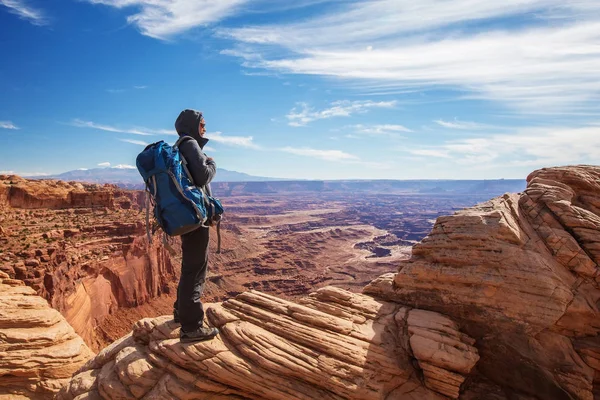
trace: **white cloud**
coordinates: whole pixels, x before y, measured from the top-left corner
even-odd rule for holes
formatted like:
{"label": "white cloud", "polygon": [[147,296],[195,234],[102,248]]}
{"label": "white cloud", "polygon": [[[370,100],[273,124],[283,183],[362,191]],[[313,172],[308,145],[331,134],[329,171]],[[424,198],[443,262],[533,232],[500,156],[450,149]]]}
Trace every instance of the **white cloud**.
{"label": "white cloud", "polygon": [[213,152],[217,152],[215,151],[217,150],[209,146],[204,146],[203,149],[203,151]]}
{"label": "white cloud", "polygon": [[[516,110],[529,113],[569,112],[596,109],[600,94],[600,0],[565,1],[561,0],[506,0],[498,2],[486,0],[420,0],[372,0],[352,2],[302,22],[218,30],[220,35],[235,40],[239,45],[222,53],[242,57],[245,68],[256,68],[279,73],[318,75],[343,78],[356,87],[392,91],[436,88],[454,90],[454,98],[471,98],[498,101]],[[519,23],[503,25],[501,29],[492,24],[465,24],[514,16],[519,17]]]}
{"label": "white cloud", "polygon": [[126,139],[119,139],[119,140],[127,143],[139,145],[143,146],[147,146],[149,143],[142,141],[138,140]]}
{"label": "white cloud", "polygon": [[136,25],[144,35],[160,39],[165,39],[195,27],[208,26],[234,14],[242,6],[250,0],[221,0],[217,1],[211,0],[86,0],[92,3],[122,8],[136,6],[136,12],[127,17],[128,23]]}
{"label": "white cloud", "polygon": [[321,150],[309,148],[298,148],[286,147],[281,149],[281,151],[293,154],[298,155],[314,158],[322,159],[328,161],[341,161],[358,160],[358,157],[344,152],[340,150]]}
{"label": "white cloud", "polygon": [[473,122],[465,121],[459,121],[455,119],[454,121],[434,120],[434,122],[443,127],[453,129],[459,129],[463,130],[468,129],[481,129],[489,126]]}
{"label": "white cloud", "polygon": [[357,133],[373,136],[389,136],[391,137],[398,136],[398,133],[402,132],[407,133],[413,132],[414,131],[402,125],[388,124],[370,125],[366,125],[359,124],[347,127]]}
{"label": "white cloud", "polygon": [[8,129],[15,130],[20,129],[10,121],[0,121],[0,128],[4,129]]}
{"label": "white cloud", "polygon": [[48,23],[47,19],[43,12],[39,10],[33,8],[27,5],[25,1],[21,0],[0,0],[0,4],[8,7],[10,12],[17,15],[23,19],[27,20],[31,23],[38,26],[45,25]]}
{"label": "white cloud", "polygon": [[206,134],[206,138],[213,141],[223,144],[233,146],[237,146],[251,148],[258,148],[260,147],[253,142],[253,137],[251,136],[246,137],[238,136],[227,136],[222,134],[222,132],[212,132]]}
{"label": "white cloud", "polygon": [[353,114],[366,112],[372,108],[393,108],[398,103],[395,101],[385,101],[375,102],[370,100],[364,101],[355,101],[343,100],[330,103],[331,107],[321,110],[316,110],[305,103],[299,103],[285,116],[288,120],[288,125],[295,127],[305,126],[312,121],[337,117],[347,117]]}
{"label": "white cloud", "polygon": [[110,167],[111,165],[111,163],[109,162],[103,162],[98,164],[96,164],[100,167]]}
{"label": "white cloud", "polygon": [[128,128],[121,128],[108,125],[100,124],[94,122],[88,121],[84,121],[79,119],[75,119],[69,125],[82,128],[91,128],[111,132],[132,134],[145,136],[158,135],[177,135],[176,130],[168,130],[160,129],[158,130],[140,127]]}
{"label": "white cloud", "polygon": [[600,156],[600,126],[591,125],[574,128],[527,127],[516,129],[516,134],[499,134],[448,141],[440,145],[411,149],[407,151],[414,155],[450,159],[456,164],[469,165],[477,165],[482,168],[493,166],[535,166],[539,167],[572,164],[596,164]]}
{"label": "white cloud", "polygon": [[48,176],[52,174],[45,172],[19,172],[11,170],[7,170],[9,171],[0,171],[0,175],[16,175],[24,177],[40,176]]}
{"label": "white cloud", "polygon": [[134,89],[141,90],[149,88],[147,87],[149,86],[142,85],[140,86],[133,86]]}
{"label": "white cloud", "polygon": [[137,169],[137,167],[130,165],[124,164],[120,164],[110,168],[119,169]]}

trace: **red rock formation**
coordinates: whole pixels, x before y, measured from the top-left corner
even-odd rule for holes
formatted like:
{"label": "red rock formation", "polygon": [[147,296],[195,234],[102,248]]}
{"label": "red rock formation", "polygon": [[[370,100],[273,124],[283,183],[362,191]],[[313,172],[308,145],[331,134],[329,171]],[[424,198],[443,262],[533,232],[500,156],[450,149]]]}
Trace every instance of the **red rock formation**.
{"label": "red rock formation", "polygon": [[600,395],[600,370],[598,361],[600,322],[600,268],[600,168],[588,166],[541,169],[528,176],[528,188],[521,194],[506,195],[449,217],[439,217],[430,235],[414,248],[412,259],[401,263],[398,273],[382,277],[366,288],[365,292],[390,300],[443,313],[458,321],[466,333],[475,338],[481,357],[478,368],[482,374],[499,385],[546,399],[591,399]]}
{"label": "red rock formation", "polygon": [[58,180],[29,180],[14,176],[0,175],[0,205],[9,206],[14,208],[33,209],[39,208],[52,209],[58,209],[84,207],[113,207],[113,191],[96,184],[84,184],[76,182],[65,182]]}
{"label": "red rock formation", "polygon": [[139,208],[112,208],[116,198],[118,205],[127,202],[135,206],[144,198],[143,193],[122,190],[110,185],[95,185],[49,180],[28,180],[13,176],[0,176],[0,189],[7,193],[5,205],[0,208],[0,223],[8,225],[13,232],[4,231],[0,236],[0,270],[23,281],[64,315],[89,346],[96,350],[104,346],[105,339],[97,328],[106,316],[122,307],[135,307],[170,291],[169,286],[176,278],[176,270],[159,236],[155,238],[153,245],[148,246],[145,229]]}
{"label": "red rock formation", "polygon": [[[389,399],[441,400],[440,392],[455,397],[460,386],[479,358],[470,338],[459,332],[451,321],[436,313],[408,309],[394,303],[376,301],[369,297],[326,286],[318,291],[300,305],[253,291],[209,308],[209,320],[221,330],[220,336],[209,342],[182,345],[178,339],[178,327],[168,317],[142,320],[134,326],[134,332],[103,351],[85,366],[61,392],[57,399],[70,400],[80,395],[108,399],[117,395],[123,399],[141,398],[200,399],[250,398],[255,399]],[[424,386],[417,377],[412,362],[413,358],[429,371]]]}
{"label": "red rock formation", "polygon": [[398,272],[381,276],[366,287],[362,296],[333,288],[323,288],[297,304],[257,292],[249,292],[209,308],[208,321],[222,330],[219,337],[209,342],[182,344],[177,340],[178,328],[168,317],[138,321],[133,332],[88,363],[61,392],[59,399],[72,399],[78,396],[133,399],[145,396],[149,398],[362,399],[377,398],[416,399],[452,398],[477,399],[591,399],[600,397],[600,290],[599,286],[600,222],[600,167],[582,166],[539,170],[529,176],[526,193],[506,195],[449,217],[439,217],[430,235],[414,247],[411,259],[401,262]]}
{"label": "red rock formation", "polygon": [[36,295],[34,290],[26,286],[20,281],[9,278],[7,274],[0,271],[0,398],[5,399],[50,399],[80,366],[93,355],[83,341],[72,329],[59,312],[50,308],[47,302]]}

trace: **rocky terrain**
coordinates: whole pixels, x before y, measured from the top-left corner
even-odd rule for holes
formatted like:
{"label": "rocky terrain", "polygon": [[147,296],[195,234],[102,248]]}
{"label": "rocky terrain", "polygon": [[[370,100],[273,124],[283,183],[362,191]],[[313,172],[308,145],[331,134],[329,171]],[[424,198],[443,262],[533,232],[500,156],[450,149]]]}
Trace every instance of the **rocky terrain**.
{"label": "rocky terrain", "polygon": [[86,362],[93,354],[58,311],[51,308],[46,301],[36,295],[35,291],[20,281],[12,279],[5,273],[0,271],[0,399],[22,399],[26,398],[49,399],[68,381],[72,374]]}
{"label": "rocky terrain", "polygon": [[593,399],[600,396],[599,284],[600,238],[600,168],[583,166],[539,170],[530,175],[525,193],[506,195],[448,217],[439,217],[430,235],[414,248],[410,259],[397,261],[397,272],[381,275],[359,294],[328,286],[293,302],[252,290],[209,307],[208,320],[222,332],[214,341],[183,345],[177,340],[178,328],[168,316],[144,319],[134,325],[133,332],[104,350],[81,369],[59,395],[59,399],[90,398],[152,398],[359,399],[379,398],[396,399]]}
{"label": "rocky terrain", "polygon": [[[0,175],[0,269],[13,278],[22,280],[59,310],[93,350],[97,351],[129,332],[132,324],[141,318],[171,313],[180,262],[178,239],[171,240],[174,255],[165,250],[161,235],[156,235],[151,246],[146,240],[143,192],[120,189],[113,185],[86,184],[53,180],[33,180]],[[411,245],[425,236],[437,217],[485,199],[484,195],[430,195],[414,193],[413,189],[404,195],[380,195],[340,190],[339,184],[326,193],[315,191],[314,182],[300,192],[247,195],[255,185],[257,190],[270,183],[228,183],[226,188],[215,189],[226,206],[227,212],[223,227],[223,252],[219,255],[212,253],[209,278],[204,297],[208,301],[222,301],[252,289],[292,299],[306,295],[318,288],[331,284],[357,293],[375,277],[395,269],[398,261],[409,257]],[[282,187],[288,190],[294,185],[288,182]]]}
{"label": "rocky terrain", "polygon": [[127,191],[108,185],[87,185],[57,181],[32,181],[13,176],[0,176],[0,270],[30,286],[64,316],[91,348],[98,350],[110,340],[99,327],[105,317],[120,308],[137,306],[168,292],[176,275],[176,270],[167,251],[158,239],[150,246],[146,240],[140,205],[143,201],[143,193]]}

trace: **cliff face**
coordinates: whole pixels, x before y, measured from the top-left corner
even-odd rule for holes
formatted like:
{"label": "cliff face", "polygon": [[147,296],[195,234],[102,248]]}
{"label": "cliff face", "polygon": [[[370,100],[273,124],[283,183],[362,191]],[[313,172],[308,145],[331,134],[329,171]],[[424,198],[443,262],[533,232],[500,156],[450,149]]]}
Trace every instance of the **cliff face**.
{"label": "cliff face", "polygon": [[148,245],[140,206],[144,198],[143,192],[125,191],[109,185],[105,186],[47,180],[37,181],[24,179],[14,176],[0,176],[0,270],[26,283],[63,315],[90,347],[98,351],[106,341],[98,327],[109,314],[122,307],[135,307],[168,292],[177,272],[160,237],[156,237],[152,245]]}
{"label": "cliff face", "polygon": [[102,207],[113,208],[114,204],[112,191],[104,189],[102,185],[94,184],[86,184],[74,182],[65,182],[58,180],[47,180],[37,181],[24,179],[14,175],[0,175],[0,206],[7,206],[26,209],[44,208],[57,209],[84,207]]}
{"label": "cliff face", "polygon": [[398,272],[381,276],[366,287],[362,296],[329,287],[321,289],[297,304],[256,292],[249,292],[208,308],[208,321],[222,331],[213,341],[186,345],[178,342],[178,327],[167,317],[138,321],[132,333],[109,348],[87,364],[60,393],[59,399],[72,399],[80,395],[127,398],[160,398],[351,399],[432,399],[444,397],[468,399],[591,399],[600,397],[600,291],[599,287],[600,237],[600,167],[584,166],[546,169],[531,173],[525,193],[506,195],[448,217],[439,217],[430,235],[414,247],[411,259],[400,263]]}
{"label": "cliff face", "polygon": [[83,341],[73,330],[58,311],[52,309],[45,300],[37,296],[34,290],[26,286],[20,281],[9,278],[7,274],[0,271],[0,398],[10,398],[50,399],[78,368],[93,355]]}
{"label": "cliff face", "polygon": [[365,292],[390,300],[443,313],[460,323],[466,333],[475,338],[481,357],[478,367],[481,373],[501,385],[544,399],[591,399],[600,395],[600,284],[600,168],[582,166],[538,170],[529,176],[527,189],[521,194],[506,195],[449,217],[439,218],[430,235],[414,247],[412,259],[401,263],[398,273],[381,277],[366,288]]}

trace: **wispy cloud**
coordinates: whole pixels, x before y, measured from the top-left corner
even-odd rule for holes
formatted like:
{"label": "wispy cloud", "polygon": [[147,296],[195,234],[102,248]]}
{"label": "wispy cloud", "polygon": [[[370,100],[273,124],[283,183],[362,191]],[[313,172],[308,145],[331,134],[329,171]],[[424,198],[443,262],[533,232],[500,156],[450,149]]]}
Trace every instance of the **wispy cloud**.
{"label": "wispy cloud", "polygon": [[329,108],[321,110],[316,110],[305,103],[299,103],[285,116],[288,120],[288,125],[295,127],[305,126],[312,121],[337,117],[347,117],[359,113],[364,113],[373,108],[392,108],[396,106],[397,101],[383,101],[377,102],[369,100],[365,101],[355,101],[343,100],[331,103]]}
{"label": "wispy cloud", "polygon": [[244,137],[240,136],[233,136],[223,135],[222,132],[213,132],[205,134],[207,139],[223,144],[233,146],[237,146],[251,148],[258,148],[260,147],[253,142],[253,137],[251,136]]}
{"label": "wispy cloud", "polygon": [[45,172],[24,172],[8,170],[9,171],[0,171],[0,175],[16,175],[24,177],[40,176],[38,177],[44,176],[48,176],[52,174]]}
{"label": "wispy cloud", "polygon": [[159,130],[140,127],[128,128],[122,128],[103,124],[99,124],[91,121],[85,121],[78,119],[74,119],[69,125],[81,128],[89,128],[111,132],[120,133],[125,133],[145,136],[158,135],[177,135],[176,130],[171,130],[159,129]]}
{"label": "wispy cloud", "polygon": [[118,139],[121,141],[132,144],[144,146],[147,146],[149,143],[142,141],[138,140],[126,139]]}
{"label": "wispy cloud", "polygon": [[[455,99],[471,98],[496,101],[523,113],[574,112],[596,109],[600,95],[600,2],[596,0],[582,0],[567,2],[560,0],[506,0],[499,2],[484,0],[456,0],[450,1],[428,0],[365,0],[346,3],[327,13],[298,22],[217,30],[221,36],[234,40],[238,45],[222,53],[242,58],[244,67],[261,69],[279,73],[318,75],[346,79],[351,85],[385,91],[439,88],[452,91]],[[517,16],[520,24],[504,25],[502,29],[480,22]]]}
{"label": "wispy cloud", "polygon": [[434,120],[435,123],[443,127],[453,129],[459,129],[463,130],[470,129],[480,129],[488,127],[487,125],[466,121],[459,121],[455,119],[454,121]]}
{"label": "wispy cloud", "polygon": [[436,146],[430,146],[410,149],[409,152],[414,155],[438,158],[450,159],[457,164],[487,166],[491,163],[499,163],[507,167],[514,166],[543,166],[588,163],[596,163],[600,156],[600,126],[591,125],[574,128],[529,127],[516,129],[514,134],[496,134],[449,141]]}
{"label": "wispy cloud", "polygon": [[143,35],[161,39],[167,39],[172,36],[193,28],[204,26],[208,26],[234,14],[243,5],[249,2],[249,0],[221,0],[217,1],[209,0],[86,0],[91,3],[100,4],[121,8],[136,6],[136,12],[127,17],[127,22],[138,27]]}
{"label": "wispy cloud", "polygon": [[301,148],[285,147],[280,150],[287,153],[320,159],[328,161],[342,161],[359,160],[358,157],[340,150],[324,150],[314,149],[306,147]]}
{"label": "wispy cloud", "polygon": [[39,26],[48,24],[48,19],[42,11],[31,7],[27,5],[25,1],[21,0],[0,0],[0,4],[8,8],[10,12],[31,23]]}
{"label": "wispy cloud", "polygon": [[126,92],[132,90],[141,90],[146,89],[149,87],[147,86],[135,86],[135,85],[130,88],[112,88],[106,89],[107,92],[113,94],[118,94]]}
{"label": "wispy cloud", "polygon": [[111,165],[111,163],[109,162],[103,162],[98,164],[96,164],[100,167],[110,167]]}
{"label": "wispy cloud", "polygon": [[382,136],[395,137],[399,136],[399,133],[409,133],[414,131],[402,125],[391,124],[365,125],[359,124],[350,126],[347,128],[355,133],[364,135],[375,136]]}
{"label": "wispy cloud", "polygon": [[3,129],[8,129],[15,130],[20,129],[10,121],[0,121],[0,128]]}
{"label": "wispy cloud", "polygon": [[134,166],[125,164],[120,164],[110,168],[119,169],[138,169]]}

